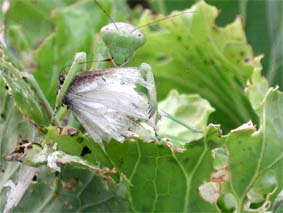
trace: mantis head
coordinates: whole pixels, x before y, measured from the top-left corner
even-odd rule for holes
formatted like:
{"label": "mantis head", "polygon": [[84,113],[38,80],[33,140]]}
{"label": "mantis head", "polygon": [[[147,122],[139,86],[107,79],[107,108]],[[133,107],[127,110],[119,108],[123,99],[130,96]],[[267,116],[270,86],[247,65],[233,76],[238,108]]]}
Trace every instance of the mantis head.
{"label": "mantis head", "polygon": [[115,22],[117,23],[111,23],[105,26],[101,29],[101,35],[103,40],[108,48],[110,54],[114,63],[119,66],[127,64],[134,54],[135,51],[144,44],[146,40],[144,34],[138,29],[132,25],[125,23],[119,22]]}

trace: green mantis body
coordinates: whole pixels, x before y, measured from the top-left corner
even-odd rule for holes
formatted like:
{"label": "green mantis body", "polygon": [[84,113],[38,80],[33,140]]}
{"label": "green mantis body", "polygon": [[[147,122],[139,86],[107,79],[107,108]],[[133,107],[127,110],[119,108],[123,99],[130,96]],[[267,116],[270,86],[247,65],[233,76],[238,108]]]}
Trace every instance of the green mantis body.
{"label": "green mantis body", "polygon": [[[111,61],[114,66],[126,66],[134,56],[136,50],[144,45],[146,41],[145,35],[136,27],[130,24],[121,22],[113,22],[103,27],[100,32],[101,39],[98,43],[97,48],[98,59],[102,59],[106,57],[110,57]],[[148,90],[148,96],[151,106],[151,115],[155,117],[154,125],[156,125],[158,115],[155,115],[157,111],[157,95],[155,85],[154,75],[150,65],[146,63],[142,63],[138,68],[142,74],[145,80],[154,86]],[[98,63],[96,68],[100,68],[106,63]]]}
{"label": "green mantis body", "polygon": [[[103,60],[110,57],[112,63],[114,67],[119,67],[120,69],[125,66],[133,57],[136,50],[144,44],[146,40],[144,34],[138,29],[132,25],[126,23],[118,22],[116,23],[111,23],[105,26],[101,30],[101,39],[97,45],[97,57],[98,61]],[[143,63],[136,69],[140,70],[140,71],[144,79],[152,85],[154,85],[148,89],[147,94],[149,97],[151,108],[150,110],[152,115],[157,111],[157,101],[155,85],[153,73],[149,64]],[[78,73],[76,67],[80,63],[85,62],[85,56],[80,54],[75,59],[76,63],[73,64],[65,80],[57,97],[56,104],[56,108],[60,105],[65,94],[70,84],[74,78]],[[96,64],[95,70],[106,69],[106,63],[102,62]]]}

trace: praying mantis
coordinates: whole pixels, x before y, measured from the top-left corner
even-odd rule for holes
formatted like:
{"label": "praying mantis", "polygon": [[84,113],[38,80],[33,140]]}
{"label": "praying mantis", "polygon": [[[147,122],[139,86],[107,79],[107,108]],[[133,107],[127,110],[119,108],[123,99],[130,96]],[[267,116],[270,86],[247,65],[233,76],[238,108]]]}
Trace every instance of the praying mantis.
{"label": "praying mantis", "polygon": [[[55,110],[63,103],[69,107],[83,126],[96,142],[109,141],[113,138],[122,142],[126,137],[131,136],[137,126],[142,122],[146,123],[153,128],[157,137],[156,125],[158,120],[159,114],[162,114],[170,119],[174,120],[174,117],[158,111],[157,102],[157,96],[154,75],[150,65],[146,63],[142,63],[139,67],[125,67],[133,57],[136,50],[144,45],[146,41],[145,36],[139,29],[143,26],[135,27],[131,24],[120,22],[114,22],[110,16],[105,12],[111,21],[111,23],[103,27],[100,32],[101,39],[97,44],[97,59],[103,61],[108,57],[112,63],[112,68],[107,67],[102,62],[97,64],[94,71],[83,73],[79,72],[86,68],[79,68],[85,61],[86,57],[84,53],[77,54],[68,74],[59,78],[60,84],[60,89],[56,99]],[[143,94],[136,91],[136,87],[142,87]],[[99,2],[95,0],[96,4],[104,11]],[[120,100],[127,100],[125,103]]]}
{"label": "praying mantis", "polygon": [[[56,115],[53,115],[53,123],[57,126],[61,125],[59,117],[64,117],[58,109],[63,104],[69,107],[77,119],[82,125],[91,138],[104,149],[103,142],[115,139],[116,141],[123,142],[128,137],[134,136],[135,131],[140,125],[145,123],[152,129],[155,134],[150,140],[160,141],[156,126],[159,117],[163,116],[176,122],[176,124],[181,125],[193,132],[198,132],[166,112],[158,110],[157,96],[154,75],[150,65],[146,63],[142,63],[139,67],[127,67],[127,65],[134,57],[135,51],[143,46],[146,41],[145,35],[140,30],[141,26],[136,27],[127,23],[117,22],[112,21],[111,23],[103,27],[100,32],[101,38],[97,45],[97,56],[99,63],[97,63],[94,71],[86,71],[86,53],[77,53],[74,61],[67,75],[60,75],[59,80],[60,87],[56,99],[55,109]],[[30,78],[26,78],[32,85],[37,83]],[[103,60],[112,62],[106,66]],[[184,14],[180,12],[178,15]],[[62,111],[66,111],[64,107]],[[36,89],[38,87],[32,86]],[[135,91],[139,89],[142,91]]]}

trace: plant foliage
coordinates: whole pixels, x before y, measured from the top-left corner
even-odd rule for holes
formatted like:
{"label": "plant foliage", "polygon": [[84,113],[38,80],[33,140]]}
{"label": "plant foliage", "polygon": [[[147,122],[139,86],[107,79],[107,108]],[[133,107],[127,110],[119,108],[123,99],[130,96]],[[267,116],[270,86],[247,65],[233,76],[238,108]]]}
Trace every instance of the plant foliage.
{"label": "plant foliage", "polygon": [[[223,27],[218,26],[215,21],[220,11],[203,1],[193,4],[187,12],[142,28],[147,40],[146,45],[137,51],[131,66],[138,66],[144,61],[152,66],[155,76],[160,109],[170,114],[174,119],[163,117],[159,120],[157,133],[160,140],[149,140],[137,138],[128,138],[123,144],[113,140],[106,144],[104,150],[86,134],[77,121],[71,122],[72,126],[55,125],[51,121],[56,95],[58,75],[67,70],[77,52],[86,52],[89,60],[95,58],[95,46],[99,37],[99,29],[108,22],[108,18],[93,0],[79,1],[68,0],[60,1],[3,1],[1,18],[0,101],[0,212],[126,212],[130,211],[145,212],[221,212],[282,211],[283,171],[283,94],[278,87],[270,87],[276,82],[280,84],[274,77],[280,75],[280,64],[270,72],[266,70],[269,82],[262,75],[261,56],[254,56],[253,47],[257,51],[262,49],[248,44],[244,29],[248,31],[249,40],[253,32],[249,26],[253,19],[248,13],[244,18],[245,27],[239,17]],[[110,1],[100,1],[101,5],[110,16],[119,21],[131,21],[137,25],[143,25],[158,19],[163,19],[165,15],[155,15],[140,8],[130,9],[126,7],[126,1]],[[168,12],[175,8],[170,1],[152,1],[148,4],[157,12]],[[190,5],[181,0],[177,6],[182,10],[188,9]],[[274,60],[281,55],[276,48],[272,53]],[[264,60],[264,69],[271,63]],[[224,4],[218,3],[219,8],[225,8]]]}

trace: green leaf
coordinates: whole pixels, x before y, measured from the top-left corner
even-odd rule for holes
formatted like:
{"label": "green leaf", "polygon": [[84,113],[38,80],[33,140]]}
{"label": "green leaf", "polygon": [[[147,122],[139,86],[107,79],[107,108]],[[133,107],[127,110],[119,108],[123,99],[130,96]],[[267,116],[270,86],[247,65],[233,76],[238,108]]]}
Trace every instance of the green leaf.
{"label": "green leaf", "polygon": [[157,126],[158,132],[159,137],[164,138],[168,138],[176,146],[182,146],[192,141],[202,138],[207,125],[207,121],[209,116],[214,110],[207,101],[203,99],[198,95],[191,95],[179,94],[176,90],[172,90],[167,97],[167,98],[159,103],[158,107],[161,112],[165,112],[176,119],[172,120],[166,116],[162,116]]}
{"label": "green leaf", "polygon": [[[244,16],[245,31],[247,32],[247,36],[250,43],[253,47],[256,54],[264,54],[263,65],[263,73],[267,78],[271,86],[272,85],[279,85],[282,91],[283,85],[283,81],[282,74],[283,64],[282,60],[283,52],[282,54],[283,41],[282,37],[283,31],[283,1],[252,1],[250,0],[243,4],[242,13]],[[259,21],[262,24],[258,25]]]}
{"label": "green leaf", "polygon": [[121,144],[116,142],[112,142],[106,146],[107,152],[116,166],[122,172],[127,176],[133,185],[130,189],[130,193],[131,207],[133,211],[152,212],[205,212],[212,211],[217,212],[217,208],[204,201],[198,192],[198,187],[203,181],[207,179],[213,170],[212,163],[212,156],[210,150],[213,147],[217,146],[218,138],[218,131],[216,127],[211,126],[208,131],[207,137],[191,143],[186,146],[187,151],[180,153],[174,153],[165,144],[146,143],[135,141],[128,141]]}
{"label": "green leaf", "polygon": [[[247,39],[252,46],[256,55],[260,54],[264,54],[263,63],[263,73],[267,78],[271,85],[279,85],[282,90],[283,86],[282,69],[283,69],[282,62],[282,48],[283,42],[282,35],[283,29],[282,25],[283,23],[282,14],[283,2],[281,1],[273,1],[263,0],[259,1],[247,0],[232,0],[228,1],[206,0],[207,3],[216,6],[221,11],[216,21],[219,25],[223,26],[236,19],[236,17],[241,17],[245,31],[247,35]],[[151,6],[158,12],[167,14],[171,11],[178,10],[188,7],[196,1],[184,0],[173,1],[169,0],[151,0]]]}
{"label": "green leaf", "polygon": [[[63,134],[70,132],[74,133],[74,128],[69,128],[49,127],[43,144],[47,144],[49,147],[54,145],[58,140],[58,148],[74,155],[68,155],[62,152],[49,152],[48,158],[56,157],[56,163],[67,164],[63,167],[59,176],[52,173],[44,167],[37,171],[36,178],[37,180],[32,184],[19,204],[13,211],[20,212],[24,211],[33,212],[47,211],[49,212],[58,211],[62,212],[87,211],[102,211],[106,212],[119,211],[128,211],[128,205],[127,193],[128,189],[128,182],[122,176],[118,184],[110,177],[105,174],[115,172],[106,168],[100,168],[94,165],[102,164],[106,166],[105,157],[100,151],[100,147],[91,140],[80,133],[71,136]],[[31,149],[28,149],[22,159],[26,164],[26,160],[33,162],[29,153]],[[35,154],[35,150],[31,152],[36,159],[40,159]],[[89,152],[85,151],[89,143]],[[30,205],[30,200],[33,200],[34,205]],[[45,162],[46,165],[46,157]]]}
{"label": "green leaf", "polygon": [[[151,65],[155,74],[156,78],[159,99],[163,99],[167,94],[170,89],[175,88],[184,93],[196,93],[208,100],[211,105],[215,108],[216,112],[211,115],[210,121],[216,123],[220,123],[225,131],[229,130],[238,126],[250,119],[257,123],[257,117],[244,93],[243,89],[247,81],[252,74],[254,67],[253,56],[251,48],[248,44],[239,19],[223,28],[215,26],[214,22],[218,12],[216,8],[212,7],[201,1],[192,7],[190,13],[186,13],[158,23],[160,27],[159,30],[144,30],[147,37],[147,43],[137,53],[135,64],[139,64],[144,61]],[[148,15],[145,13],[142,21],[148,22]]]}
{"label": "green leaf", "polygon": [[283,211],[283,190],[282,190],[277,197],[273,205],[273,209],[272,207],[273,212],[278,213]]}
{"label": "green leaf", "polygon": [[[127,199],[125,199],[127,191],[127,183],[123,182],[119,184],[114,183],[109,180],[103,180],[95,176],[91,173],[85,170],[80,170],[66,167],[63,171],[62,175],[61,182],[59,189],[61,193],[58,197],[54,196],[52,200],[46,205],[41,210],[50,212],[59,211],[66,211],[72,212],[77,211],[84,212],[113,212],[115,211],[124,212],[128,211],[128,203]],[[28,201],[26,204],[28,205]]]}
{"label": "green leaf", "polygon": [[[80,157],[80,158],[89,162],[93,164],[97,164],[98,163],[104,166],[104,167],[108,167],[113,168],[112,164],[98,144],[93,141],[90,137],[87,137],[77,130],[73,128],[69,127],[61,127],[63,128],[51,126],[47,128],[47,133],[43,142],[43,144],[50,144],[52,145],[57,144],[57,149],[63,151],[68,154]],[[69,132],[75,132],[70,135]]]}
{"label": "green leaf", "polygon": [[[41,42],[48,34],[52,32],[51,12],[56,8],[59,8],[67,5],[75,1],[71,0],[66,0],[62,1],[50,0],[51,1],[39,0],[35,2],[31,1],[27,1],[13,0],[9,2],[9,9],[5,15],[5,24],[7,32],[12,28],[17,27],[23,33],[25,37],[28,41],[29,46],[33,48]],[[10,39],[9,33],[6,38],[10,44],[10,40],[13,47],[15,45]]]}
{"label": "green leaf", "polygon": [[[173,153],[166,145],[149,144],[138,142],[128,142],[121,144],[113,142],[106,147],[107,152],[115,164],[130,180],[133,185],[130,191],[132,209],[136,211],[148,211],[197,212],[218,211],[217,209],[241,212],[247,209],[271,209],[270,205],[265,206],[269,201],[273,202],[278,193],[282,190],[282,176],[283,152],[282,133],[283,117],[281,108],[283,103],[283,94],[277,90],[271,89],[266,95],[262,111],[260,128],[258,132],[250,122],[232,131],[220,139],[217,128],[210,128],[204,138],[186,145],[187,150],[181,153]],[[259,202],[253,197],[259,195],[264,199]]]}
{"label": "green leaf", "polygon": [[[67,212],[81,211],[96,212],[129,211],[152,212],[213,212],[280,211],[282,207],[282,184],[283,148],[282,140],[283,118],[282,110],[283,102],[283,94],[276,89],[268,88],[268,82],[261,77],[260,58],[253,58],[252,49],[248,46],[239,19],[224,28],[215,27],[216,9],[207,5],[202,1],[194,6],[195,13],[184,14],[159,23],[159,25],[145,30],[148,41],[147,45],[137,52],[135,63],[146,62],[152,65],[157,75],[160,99],[165,97],[172,88],[178,89],[182,96],[173,91],[161,105],[164,111],[168,111],[183,123],[205,131],[202,133],[193,133],[187,129],[179,126],[180,123],[167,120],[159,123],[164,136],[176,139],[175,144],[183,145],[182,149],[175,149],[168,141],[153,143],[148,143],[132,138],[120,143],[114,141],[106,145],[106,153],[87,136],[73,129],[57,127],[47,127],[46,114],[38,99],[38,95],[22,77],[23,73],[1,69],[0,87],[1,109],[0,136],[0,154],[5,157],[16,145],[20,134],[34,142],[33,135],[45,145],[64,152],[65,160],[72,160],[71,164],[62,166],[62,172],[57,176],[44,167],[30,170],[24,168],[19,171],[17,164],[0,159],[1,172],[0,179],[0,212],[8,204],[7,192],[13,192],[8,198],[16,198],[20,202],[14,212]],[[103,25],[107,18],[99,12],[102,18],[97,25],[93,23],[95,9],[91,1],[80,1],[73,5],[55,10],[50,8],[42,14],[53,14],[53,19],[46,21],[55,25],[55,31],[51,33],[47,23],[42,33],[27,32],[30,25],[15,23],[8,24],[7,32],[14,45],[10,45],[24,56],[35,43],[44,38],[44,43],[33,53],[38,65],[36,77],[51,101],[54,102],[56,79],[59,72],[68,60],[72,60],[74,52],[81,51],[92,52],[93,36],[98,29],[99,24]],[[21,112],[44,126],[44,134],[38,134],[14,107],[12,97]],[[92,170],[99,164],[99,168],[117,169],[117,173],[102,179],[94,174]],[[216,111],[209,119],[222,124],[225,131],[234,129],[227,134],[222,135],[219,125],[210,125],[206,127],[207,120],[214,107]],[[28,175],[24,186],[11,190],[3,185],[11,178],[10,187],[16,182],[19,187],[26,176],[21,174]],[[30,24],[41,20],[30,20],[34,16],[23,15],[25,21]],[[7,83],[13,96],[9,97],[4,89]],[[141,22],[153,18],[145,14]],[[257,129],[251,122],[245,123],[250,119],[257,124]],[[196,92],[201,95],[182,95]],[[73,163],[84,169],[73,168]],[[106,7],[111,7],[110,2],[105,2]],[[28,45],[24,42],[27,37]],[[27,185],[29,189],[25,192]]]}
{"label": "green leaf", "polygon": [[[248,96],[254,110],[260,115],[261,112],[258,110],[262,109],[262,105],[264,100],[264,98],[268,90],[269,86],[268,82],[267,81],[263,76],[262,78],[261,71],[262,70],[261,66],[257,68],[256,68],[253,73],[250,80],[248,82],[245,91]],[[256,60],[260,61],[261,57],[259,57],[255,59],[256,62]]]}
{"label": "green leaf", "polygon": [[21,61],[23,61],[26,65],[30,65],[26,61],[30,62],[29,58],[32,57],[28,55],[31,55],[31,49],[25,36],[22,32],[19,26],[15,25],[11,25],[6,31],[6,38],[10,39],[7,42],[9,43],[10,47]]}
{"label": "green leaf", "polygon": [[[1,120],[0,121],[0,174],[0,210],[2,213],[7,202],[7,192],[10,190],[5,186],[9,180],[13,180],[17,179],[19,174],[21,175],[23,170],[17,162],[8,162],[4,160],[4,156],[13,150],[14,146],[22,140],[19,139],[25,139],[29,140],[34,136],[35,130],[32,126],[27,120],[23,119],[23,116],[18,112],[14,106],[13,101],[10,96],[8,96],[4,88],[5,85],[1,77],[0,80],[0,99],[2,100],[0,103]],[[16,195],[18,199],[10,201],[12,206],[14,201],[18,202],[21,198],[22,194],[18,193]],[[22,188],[29,185],[24,184]]]}
{"label": "green leaf", "polygon": [[[31,186],[17,207],[18,208],[13,209],[14,212],[24,212],[22,211],[31,212],[72,212],[76,211],[83,212],[81,211],[92,212],[109,212],[118,211],[123,212],[128,211],[128,202],[126,198],[127,188],[127,183],[122,181],[118,185],[109,179],[103,180],[89,171],[71,167],[65,166],[59,176],[57,176],[44,168],[38,171],[37,179]],[[29,205],[32,200],[33,205]]]}
{"label": "green leaf", "polygon": [[274,199],[282,189],[283,185],[282,181],[283,175],[282,171],[283,161],[283,145],[282,140],[283,116],[282,112],[283,94],[275,89],[269,89],[264,99],[261,111],[261,122],[258,132],[251,123],[244,125],[233,131],[225,137],[229,154],[229,166],[231,174],[231,180],[228,181],[228,190],[224,186],[224,193],[229,192],[233,192],[238,204],[241,208],[245,205],[247,209],[262,210],[270,208],[267,204],[269,200],[274,201]]}
{"label": "green leaf", "polygon": [[0,76],[4,81],[6,86],[11,94],[16,105],[23,115],[34,121],[37,125],[42,126],[48,124],[50,119],[45,111],[43,111],[43,106],[37,95],[38,95],[31,87],[31,85],[27,83],[27,79],[28,73],[21,72],[15,68],[12,64],[1,59],[0,64]]}

